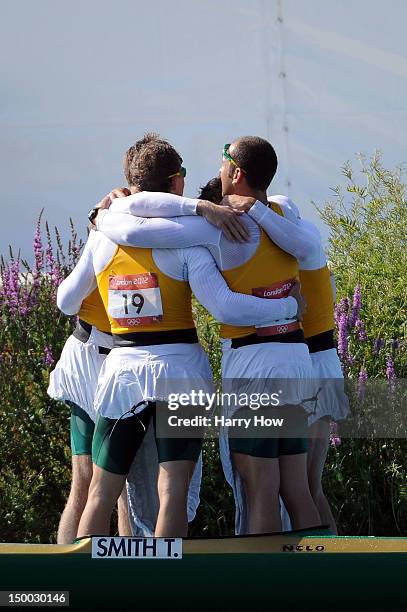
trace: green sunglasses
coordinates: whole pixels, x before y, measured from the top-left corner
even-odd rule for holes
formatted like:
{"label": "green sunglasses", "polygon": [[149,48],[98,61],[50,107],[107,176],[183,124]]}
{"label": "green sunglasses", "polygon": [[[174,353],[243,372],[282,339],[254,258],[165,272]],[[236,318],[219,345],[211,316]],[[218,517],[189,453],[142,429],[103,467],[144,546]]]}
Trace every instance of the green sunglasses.
{"label": "green sunglasses", "polygon": [[179,171],[176,172],[168,176],[168,178],[171,178],[176,176],[180,176],[184,178],[186,177],[187,172],[185,167],[181,166]]}
{"label": "green sunglasses", "polygon": [[225,144],[223,150],[223,157],[232,163],[236,168],[240,168],[245,174],[246,172],[246,171],[238,165],[238,164],[232,157],[229,153],[229,149],[231,145],[231,143],[227,143],[229,144]]}

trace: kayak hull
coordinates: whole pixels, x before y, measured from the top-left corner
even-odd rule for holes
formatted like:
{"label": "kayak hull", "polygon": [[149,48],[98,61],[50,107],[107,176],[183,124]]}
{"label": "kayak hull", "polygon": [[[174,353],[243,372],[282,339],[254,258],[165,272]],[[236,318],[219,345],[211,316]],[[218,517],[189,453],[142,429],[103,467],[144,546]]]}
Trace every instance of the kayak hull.
{"label": "kayak hull", "polygon": [[335,537],[321,535],[307,536],[282,534],[276,535],[199,539],[186,539],[183,543],[183,558],[178,560],[142,559],[92,559],[90,538],[69,546],[48,545],[0,544],[0,563],[1,591],[70,591],[70,609],[165,609],[192,610],[215,609],[311,609],[404,608],[407,603],[405,583],[407,574],[407,538]]}

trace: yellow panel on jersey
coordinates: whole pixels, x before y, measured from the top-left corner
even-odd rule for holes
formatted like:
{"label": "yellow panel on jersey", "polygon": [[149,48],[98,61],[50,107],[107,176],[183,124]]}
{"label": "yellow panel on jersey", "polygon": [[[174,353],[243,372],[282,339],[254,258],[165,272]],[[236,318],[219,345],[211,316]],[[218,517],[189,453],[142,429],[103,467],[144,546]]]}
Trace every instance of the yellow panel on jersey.
{"label": "yellow panel on jersey", "polygon": [[99,330],[105,332],[110,332],[110,323],[106,312],[105,307],[99,292],[98,287],[82,302],[78,317],[82,320],[94,326]]}
{"label": "yellow panel on jersey", "polygon": [[[268,298],[286,297],[299,274],[298,264],[296,259],[281,249],[261,230],[259,245],[255,253],[250,260],[239,266],[229,270],[221,271],[231,290],[236,292]],[[255,333],[257,329],[253,326],[241,327],[221,324],[221,336],[225,338],[240,338]],[[258,334],[267,335],[258,330]]]}
{"label": "yellow panel on jersey", "polygon": [[140,332],[152,332],[194,328],[191,306],[191,291],[188,282],[176,280],[164,274],[154,262],[151,248],[139,248],[119,246],[109,264],[97,277],[98,286],[109,317],[112,334],[122,334]]}
{"label": "yellow panel on jersey", "polygon": [[326,266],[317,270],[300,270],[301,291],[305,298],[306,302],[307,308],[302,321],[305,337],[308,338],[330,330],[334,329],[334,301],[329,268]]}
{"label": "yellow panel on jersey", "polygon": [[283,211],[279,204],[272,202],[269,201],[267,205],[270,208],[275,212],[281,216],[285,216],[284,215]]}

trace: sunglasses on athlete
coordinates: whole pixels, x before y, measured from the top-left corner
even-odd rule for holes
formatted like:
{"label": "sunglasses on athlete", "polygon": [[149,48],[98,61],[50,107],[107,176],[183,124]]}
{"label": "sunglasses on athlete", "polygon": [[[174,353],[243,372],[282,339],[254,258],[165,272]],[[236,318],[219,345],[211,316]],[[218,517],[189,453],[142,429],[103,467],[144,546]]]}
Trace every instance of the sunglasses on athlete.
{"label": "sunglasses on athlete", "polygon": [[245,174],[246,172],[246,171],[238,165],[238,164],[229,153],[229,149],[231,145],[231,143],[227,143],[229,144],[225,144],[223,150],[223,158],[227,159],[229,161],[236,167],[243,171]]}
{"label": "sunglasses on athlete", "polygon": [[179,171],[176,172],[168,176],[168,178],[171,178],[176,176],[180,176],[184,178],[186,177],[186,174],[187,172],[185,167],[181,166]]}

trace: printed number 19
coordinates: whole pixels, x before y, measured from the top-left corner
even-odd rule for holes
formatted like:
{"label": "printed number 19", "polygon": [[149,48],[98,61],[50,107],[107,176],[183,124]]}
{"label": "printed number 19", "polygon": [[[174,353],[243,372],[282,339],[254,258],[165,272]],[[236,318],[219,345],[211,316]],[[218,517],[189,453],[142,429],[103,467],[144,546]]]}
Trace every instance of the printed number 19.
{"label": "printed number 19", "polygon": [[[144,303],[144,297],[140,294],[134,293],[136,294],[132,294],[131,299],[131,303],[136,309],[138,314],[140,313],[143,307]],[[128,295],[126,294],[121,294],[124,299],[124,308],[125,314],[129,314],[128,311]]]}

